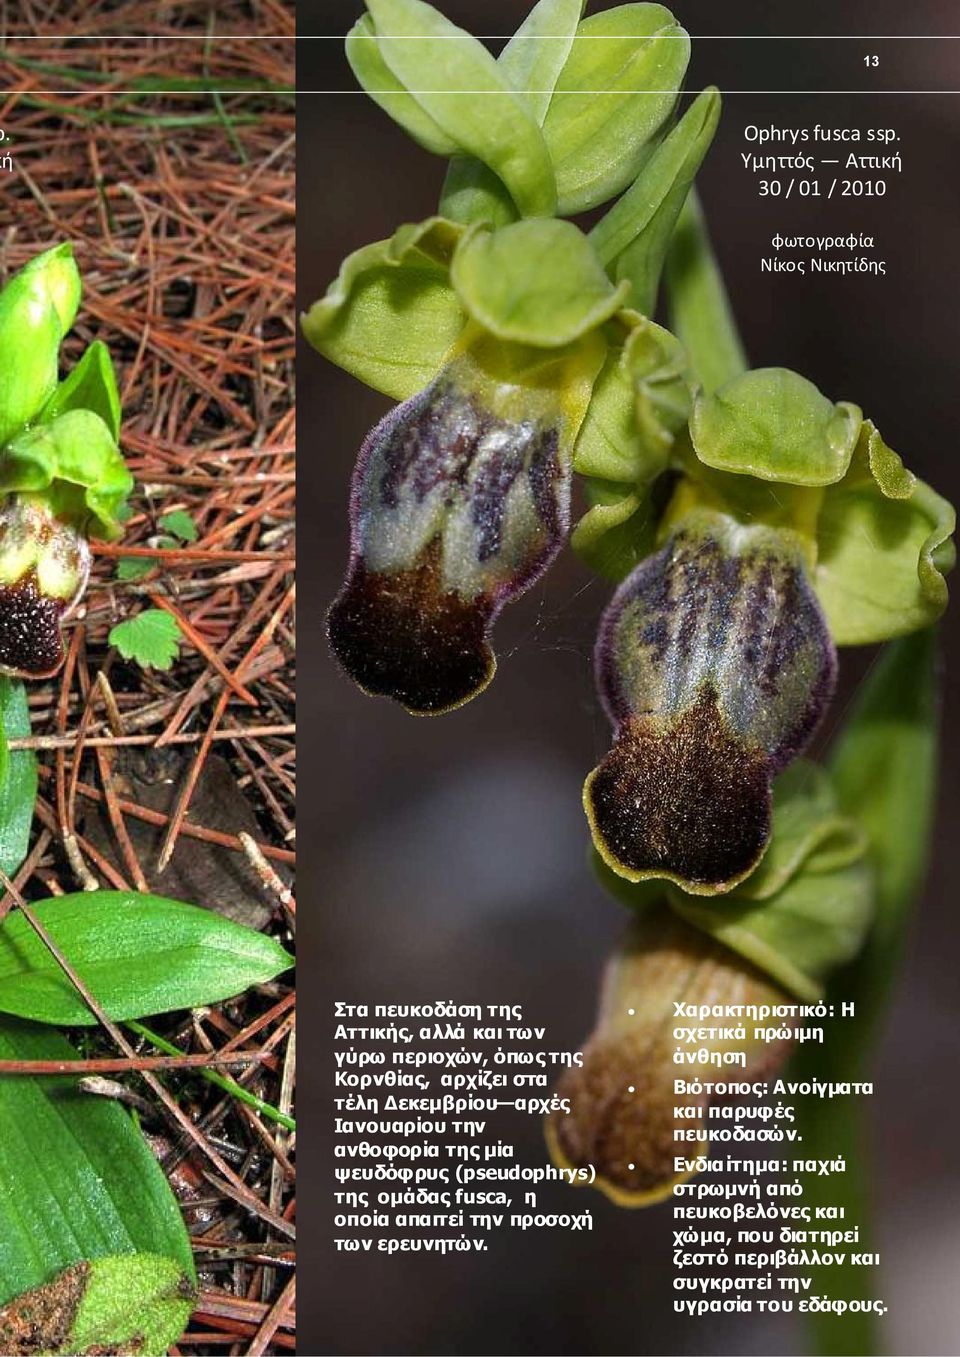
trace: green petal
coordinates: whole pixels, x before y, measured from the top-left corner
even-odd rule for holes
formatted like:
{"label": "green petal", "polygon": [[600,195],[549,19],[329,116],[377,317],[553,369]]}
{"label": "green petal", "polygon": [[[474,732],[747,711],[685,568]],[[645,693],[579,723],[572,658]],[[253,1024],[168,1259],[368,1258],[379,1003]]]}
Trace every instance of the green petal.
{"label": "green petal", "polygon": [[635,179],[649,152],[649,145],[671,114],[689,57],[689,38],[667,9],[657,4],[626,4],[589,17],[580,24],[568,58],[558,80],[542,129],[556,173],[560,215],[570,215],[593,208],[615,196]]}
{"label": "green petal", "polygon": [[57,517],[90,535],[110,540],[120,535],[122,528],[117,514],[132,489],[133,479],[106,423],[90,409],[71,409],[48,423],[39,424],[10,441],[0,456],[0,493],[41,492]]}
{"label": "green petal", "polygon": [[632,283],[632,303],[639,311],[652,315],[668,245],[687,194],[714,136],[720,115],[720,92],[712,88],[704,91],[654,152],[633,185],[590,232],[590,241],[616,281],[627,279]]}
{"label": "green petal", "polygon": [[622,305],[629,284],[613,288],[583,233],[572,222],[536,220],[515,223],[493,232],[480,228],[467,235],[456,250],[451,267],[451,280],[465,310],[485,329],[501,340],[548,348],[561,348],[609,319]]}
{"label": "green petal", "polygon": [[90,409],[101,418],[111,432],[115,441],[119,439],[121,420],[120,400],[113,367],[108,348],[101,340],[94,340],[66,379],[58,385],[39,416],[41,422],[50,422],[70,409]]}
{"label": "green petal", "polygon": [[444,132],[396,77],[381,56],[373,23],[369,15],[363,15],[346,36],[345,47],[347,59],[358,81],[369,96],[425,150],[441,156],[453,156],[458,149],[457,144]]}
{"label": "green petal", "polygon": [[507,77],[483,45],[421,0],[366,0],[376,28],[380,55],[398,81],[414,96],[418,104],[460,151],[480,159],[504,182],[522,216],[551,216],[556,208],[556,183],[545,141],[525,102],[515,93]]}
{"label": "green petal", "polygon": [[905,470],[898,456],[886,446],[871,421],[866,421],[847,477],[826,493],[818,524],[818,560],[813,579],[837,645],[871,644],[908,633],[933,623],[947,604],[947,587],[942,571],[952,565],[955,512],[949,503]]}
{"label": "green petal", "polygon": [[753,369],[724,384],[714,395],[701,394],[696,401],[690,426],[693,445],[700,460],[718,470],[750,475],[765,480],[808,486],[830,485],[844,477],[856,444],[861,422],[861,410],[848,403],[832,404],[812,383],[790,370],[779,368]]}
{"label": "green petal", "polygon": [[463,228],[436,216],[421,223],[401,227],[391,239],[370,244],[349,255],[327,293],[301,318],[304,335],[318,351],[366,384],[400,401],[425,388],[441,367],[446,354],[463,329],[465,314],[448,280],[449,261]]}

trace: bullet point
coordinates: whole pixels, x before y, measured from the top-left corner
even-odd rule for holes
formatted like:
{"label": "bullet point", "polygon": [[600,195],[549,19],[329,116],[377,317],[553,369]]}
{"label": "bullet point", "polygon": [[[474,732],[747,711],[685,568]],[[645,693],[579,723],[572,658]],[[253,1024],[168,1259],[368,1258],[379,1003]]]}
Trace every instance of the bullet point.
{"label": "bullet point", "polygon": [[635,1086],[630,1085],[632,1086],[628,1086],[628,1093],[633,1094],[635,1091]]}
{"label": "bullet point", "polygon": [[630,1170],[634,1170],[636,1165],[632,1162],[628,1164],[628,1169]]}
{"label": "bullet point", "polygon": [[629,1008],[628,1011],[628,1015],[630,1016],[634,1016],[636,1011],[635,1008]]}

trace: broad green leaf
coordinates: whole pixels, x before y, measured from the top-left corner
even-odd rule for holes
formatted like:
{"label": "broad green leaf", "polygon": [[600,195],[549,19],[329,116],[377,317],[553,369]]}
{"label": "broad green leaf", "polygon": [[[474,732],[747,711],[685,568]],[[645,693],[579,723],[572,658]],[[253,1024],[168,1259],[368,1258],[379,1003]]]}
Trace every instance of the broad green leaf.
{"label": "broad green leaf", "polygon": [[713,87],[700,94],[677,125],[656,149],[632,186],[590,232],[590,241],[615,281],[630,281],[632,306],[644,314],[653,315],[668,245],[689,189],[714,136],[720,115],[720,94]]}
{"label": "broad green leaf", "polygon": [[609,319],[622,306],[629,285],[613,288],[583,233],[572,223],[553,220],[521,221],[492,232],[479,228],[466,235],[456,250],[451,267],[451,280],[464,309],[478,324],[501,340],[548,348],[562,347]]}
{"label": "broad green leaf", "polygon": [[692,375],[708,394],[747,369],[748,364],[721,273],[711,246],[696,190],[692,186],[685,201],[667,253],[666,278],[669,300],[669,324],[685,348]]}
{"label": "broad green leaf", "polygon": [[179,655],[182,634],[176,619],[163,609],[149,608],[114,626],[109,633],[108,641],[125,659],[136,661],[141,667],[169,670]]}
{"label": "broad green leaf", "polygon": [[[36,754],[31,750],[8,750],[0,782],[0,867],[8,878],[13,878],[26,858],[37,793],[38,779]],[[8,740],[28,738],[32,732],[25,687],[22,681],[0,675],[0,719],[5,737],[4,746]]]}
{"label": "broad green leaf", "polygon": [[849,466],[861,425],[861,410],[848,403],[833,404],[808,380],[785,368],[769,368],[751,370],[724,384],[715,394],[701,393],[695,403],[690,425],[692,443],[700,460],[718,470],[803,486],[825,486],[840,480]]}
{"label": "broad green leaf", "polygon": [[686,920],[748,959],[802,1000],[816,1000],[822,995],[824,982],[831,972],[858,955],[873,921],[875,902],[872,871],[864,858],[832,870],[819,870],[817,852],[771,898],[758,901],[743,898],[737,891],[704,904],[672,887],[668,895],[673,909]]}
{"label": "broad green leaf", "polygon": [[953,565],[954,553],[951,538],[955,525],[954,507],[909,473],[869,420],[864,423],[859,443],[847,476],[826,492],[817,527],[818,553],[813,580],[837,645],[870,644],[927,627],[941,615],[947,603],[947,586],[942,572]]}
{"label": "broad green leaf", "polygon": [[[74,1263],[122,1254],[153,1253],[170,1258],[192,1283],[195,1279],[190,1242],[170,1187],[134,1121],[118,1102],[81,1093],[73,1076],[0,1076],[0,1304],[50,1280]],[[4,1016],[0,1021],[0,1059],[73,1061],[79,1057],[71,1045],[55,1030]]]}
{"label": "broad green leaf", "polygon": [[[290,956],[270,938],[209,910],[143,892],[93,891],[49,899],[33,906],[36,916],[110,1018],[119,1020],[215,1003],[272,978],[292,965]],[[21,912],[12,911],[0,927],[0,1011],[45,1023],[94,1025],[96,1018]]]}
{"label": "broad green leaf", "polygon": [[59,345],[63,336],[73,322],[80,299],[80,281],[70,244],[63,244],[38,255],[12,277],[0,292],[0,446],[6,442],[38,415],[57,383]]}
{"label": "broad green leaf", "polygon": [[368,245],[348,256],[326,295],[315,303],[300,321],[305,337],[322,354],[370,386],[400,401],[423,389],[437,375],[447,353],[462,331],[466,317],[448,278],[449,260],[464,228],[440,218],[432,218],[420,224],[401,228],[391,239]]}
{"label": "broad green leaf", "polygon": [[[539,0],[516,33],[499,55],[498,64],[512,86],[522,97],[538,125],[542,125],[557,78],[567,57],[583,7],[583,0]],[[453,156],[444,184],[439,206],[442,215],[464,223],[483,222],[492,226],[503,226],[516,219],[516,208],[501,180],[483,163],[471,157]]]}
{"label": "broad green leaf", "polygon": [[42,492],[55,514],[95,537],[113,540],[122,533],[118,512],[133,487],[133,480],[109,427],[99,415],[88,409],[72,408],[43,424],[38,424],[11,440],[0,454],[0,492]]}
{"label": "broad green leaf", "polygon": [[689,57],[689,38],[667,9],[657,4],[625,4],[588,17],[580,23],[567,60],[558,80],[542,127],[556,174],[559,214],[571,215],[594,208],[622,191],[636,178],[655,138],[671,114]]}
{"label": "broad green leaf", "polygon": [[457,143],[444,132],[388,67],[380,53],[376,31],[369,15],[363,15],[346,35],[345,48],[347,59],[358,81],[369,96],[425,150],[441,156],[453,156],[458,148]]}
{"label": "broad green leaf", "polygon": [[121,422],[121,408],[114,370],[107,346],[98,339],[91,343],[66,379],[58,385],[39,415],[40,422],[49,423],[69,410],[85,409],[97,414],[110,431],[115,442],[119,441]]}
{"label": "broad green leaf", "polygon": [[540,128],[490,52],[482,44],[422,0],[366,0],[375,25],[380,55],[395,77],[460,151],[481,160],[504,182],[521,216],[551,216],[556,209],[556,184],[550,157]]}
{"label": "broad green leaf", "polygon": [[195,1296],[195,1285],[174,1260],[151,1253],[125,1254],[74,1264],[41,1287],[32,1289],[9,1302],[0,1314],[0,1347],[14,1357],[42,1350],[50,1354],[74,1354],[135,1353],[147,1357],[163,1357],[186,1329]]}

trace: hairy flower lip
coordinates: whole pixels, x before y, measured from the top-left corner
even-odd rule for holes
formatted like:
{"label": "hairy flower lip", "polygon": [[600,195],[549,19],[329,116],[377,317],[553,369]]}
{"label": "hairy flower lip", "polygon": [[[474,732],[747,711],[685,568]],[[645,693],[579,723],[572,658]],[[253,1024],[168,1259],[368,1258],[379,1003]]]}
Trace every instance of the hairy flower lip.
{"label": "hairy flower lip", "polygon": [[729,892],[757,866],[770,838],[772,777],[802,751],[823,715],[836,679],[836,652],[798,553],[772,530],[744,528],[722,514],[700,511],[690,515],[661,550],[639,564],[617,590],[602,619],[594,656],[600,699],[615,729],[614,747],[585,780],[583,799],[595,846],[608,867],[629,881],[663,878],[696,895]]}

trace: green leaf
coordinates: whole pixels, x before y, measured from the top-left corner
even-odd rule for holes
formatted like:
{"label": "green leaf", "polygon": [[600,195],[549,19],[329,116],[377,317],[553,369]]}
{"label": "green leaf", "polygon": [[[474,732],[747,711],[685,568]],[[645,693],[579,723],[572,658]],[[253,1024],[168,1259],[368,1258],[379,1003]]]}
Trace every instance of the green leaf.
{"label": "green leaf", "polygon": [[9,1302],[0,1318],[0,1340],[4,1351],[15,1356],[42,1351],[52,1354],[93,1354],[125,1352],[162,1357],[180,1337],[188,1322],[195,1295],[195,1285],[175,1261],[153,1253],[125,1254],[72,1265],[43,1286],[31,1290]]}
{"label": "green leaf", "polygon": [[[209,910],[141,892],[93,891],[53,898],[32,906],[36,916],[110,1018],[120,1020],[215,1003],[238,994],[250,986],[270,980],[293,964],[289,955],[274,940]],[[95,1026],[96,1018],[23,914],[13,910],[0,926],[0,1011],[44,1023]]]}
{"label": "green leaf", "polygon": [[840,480],[849,466],[861,425],[861,410],[848,403],[833,404],[808,380],[785,368],[754,369],[732,379],[711,395],[704,392],[696,400],[690,424],[691,439],[699,460],[716,469],[801,486],[824,486]]}
{"label": "green leaf", "polygon": [[71,409],[87,409],[98,415],[110,431],[115,442],[119,441],[121,422],[120,399],[113,367],[108,348],[102,341],[96,340],[91,343],[66,379],[58,385],[40,413],[39,420],[48,424]]}
{"label": "green leaf", "polygon": [[[583,6],[583,0],[539,0],[498,57],[498,64],[515,90],[522,96],[538,126],[542,125],[557,78],[568,55]],[[481,162],[473,158],[457,155],[452,159],[442,191],[439,208],[442,215],[464,223],[484,222],[492,226],[505,225],[516,219],[516,208],[501,180]]]}
{"label": "green leaf", "polygon": [[450,276],[463,308],[479,325],[502,340],[548,348],[562,347],[609,319],[622,305],[629,285],[613,288],[583,233],[572,222],[534,220],[515,223],[492,232],[482,228],[467,233],[454,254]]}
{"label": "green leaf", "polygon": [[670,304],[669,324],[685,348],[692,373],[706,392],[710,393],[748,368],[748,364],[721,273],[712,249],[695,187],[689,191],[668,249],[666,265],[666,278]]}
{"label": "green leaf", "polygon": [[818,556],[813,581],[837,645],[867,644],[892,638],[931,625],[945,609],[948,593],[942,572],[954,563],[952,538],[956,515],[951,505],[905,469],[899,457],[886,446],[870,420],[866,420],[847,476],[826,492],[817,525]]}
{"label": "green leaf", "polygon": [[522,216],[551,216],[556,208],[556,185],[550,157],[540,128],[498,64],[483,45],[422,0],[366,0],[376,28],[380,56],[399,82],[460,151],[481,160],[502,180]]}
{"label": "green leaf", "polygon": [[133,480],[109,427],[99,415],[88,409],[69,409],[49,422],[36,425],[9,442],[0,455],[0,493],[41,491],[56,515],[89,535],[111,540],[122,533],[118,513],[133,486]]}
{"label": "green leaf", "polygon": [[[74,1263],[120,1254],[157,1253],[172,1259],[191,1282],[196,1281],[190,1244],[176,1201],[157,1162],[130,1116],[117,1102],[80,1092],[73,1076],[42,1077],[2,1075],[0,1083],[0,1304],[48,1281]],[[74,1061],[79,1055],[59,1032],[12,1018],[0,1018],[0,1059]]]}
{"label": "green leaf", "polygon": [[652,315],[670,239],[692,182],[712,141],[720,117],[720,94],[715,88],[709,88],[696,99],[673,130],[654,151],[635,182],[590,232],[590,241],[615,281],[630,281],[632,305],[642,313]]}
{"label": "green leaf", "polygon": [[345,48],[347,59],[358,81],[369,96],[425,150],[443,156],[453,156],[458,149],[457,143],[446,134],[390,70],[380,53],[376,32],[370,15],[363,15],[346,35]]}
{"label": "green leaf", "polygon": [[301,320],[304,335],[318,351],[363,382],[400,401],[423,389],[434,377],[465,324],[465,315],[448,279],[449,262],[464,228],[441,218],[431,218],[419,224],[401,227],[391,239],[369,245],[349,255],[326,295],[315,303]]}
{"label": "green leaf", "polygon": [[667,9],[657,4],[624,4],[589,17],[580,23],[570,53],[558,79],[542,129],[556,173],[559,214],[567,216],[588,210],[614,197],[636,178],[655,138],[671,114],[689,57],[689,38]]}
{"label": "green leaf", "polygon": [[80,281],[70,244],[64,244],[39,254],[12,277],[0,292],[0,445],[4,444],[38,414],[56,386],[60,341],[75,317],[80,295]]}
{"label": "green leaf", "polygon": [[[37,759],[33,750],[8,751],[0,781],[0,867],[9,879],[14,877],[27,855],[38,785]],[[22,681],[0,675],[0,720],[3,729],[5,749],[7,740],[28,738],[32,732],[25,687]]]}
{"label": "green leaf", "polygon": [[182,509],[168,512],[160,516],[159,524],[168,532],[183,542],[192,543],[198,540],[198,530],[193,518],[188,511]]}
{"label": "green leaf", "polygon": [[108,636],[109,644],[117,649],[124,658],[136,661],[141,667],[168,670],[178,657],[182,634],[176,619],[163,609],[151,608],[141,612],[134,617],[114,626]]}
{"label": "green leaf", "polygon": [[157,559],[146,557],[120,557],[117,563],[116,572],[118,580],[125,582],[134,582],[143,578],[159,564]]}

